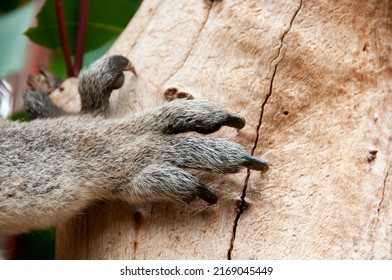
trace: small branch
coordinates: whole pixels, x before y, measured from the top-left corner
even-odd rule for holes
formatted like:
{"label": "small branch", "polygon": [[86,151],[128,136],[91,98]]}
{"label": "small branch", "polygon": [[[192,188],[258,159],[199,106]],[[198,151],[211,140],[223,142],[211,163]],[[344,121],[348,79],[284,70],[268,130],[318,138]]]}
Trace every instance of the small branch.
{"label": "small branch", "polygon": [[85,47],[85,44],[87,36],[88,23],[89,9],[90,1],[88,0],[81,0],[80,5],[79,20],[77,38],[75,55],[74,68],[73,68],[76,75],[78,75],[78,74],[81,69],[83,65],[83,59]]}
{"label": "small branch", "polygon": [[76,75],[75,74],[72,66],[71,55],[67,33],[65,23],[64,13],[63,9],[62,2],[61,0],[57,0],[55,1],[56,5],[56,10],[58,27],[60,35],[61,42],[65,60],[67,72],[68,77],[72,77]]}

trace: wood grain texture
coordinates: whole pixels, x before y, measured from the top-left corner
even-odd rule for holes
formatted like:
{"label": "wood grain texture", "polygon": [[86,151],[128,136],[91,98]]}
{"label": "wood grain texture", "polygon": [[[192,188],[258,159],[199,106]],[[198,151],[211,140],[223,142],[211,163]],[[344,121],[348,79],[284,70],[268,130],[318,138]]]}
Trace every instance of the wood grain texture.
{"label": "wood grain texture", "polygon": [[[391,64],[392,6],[389,0],[359,1],[320,1],[316,3],[307,1],[191,1],[145,0],[135,16],[108,54],[125,54],[137,68],[138,77],[128,76],[123,88],[116,92],[111,100],[111,107],[118,115],[167,103],[163,92],[174,87],[195,97],[217,102],[246,118],[247,126],[240,131],[225,128],[211,137],[226,137],[247,147],[254,155],[266,158],[272,167],[266,174],[245,171],[234,175],[218,175],[196,172],[200,179],[216,190],[220,197],[219,203],[211,207],[198,200],[188,206],[163,203],[148,205],[130,205],[120,202],[99,202],[69,223],[58,226],[57,257],[61,259],[340,259],[392,259],[392,184],[391,179],[392,143],[392,69]],[[73,97],[73,108],[79,108],[77,98]],[[71,86],[64,92],[74,92]]]}

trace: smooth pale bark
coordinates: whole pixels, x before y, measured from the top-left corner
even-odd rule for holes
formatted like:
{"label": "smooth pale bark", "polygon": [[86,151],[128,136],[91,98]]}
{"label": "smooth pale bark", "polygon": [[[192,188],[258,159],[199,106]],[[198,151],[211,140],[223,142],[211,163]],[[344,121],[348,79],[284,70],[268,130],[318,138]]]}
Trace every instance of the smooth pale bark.
{"label": "smooth pale bark", "polygon": [[[392,145],[392,69],[391,65],[392,7],[390,1],[249,1],[194,1],[145,0],[137,14],[108,53],[128,56],[136,67],[137,77],[129,75],[122,89],[112,95],[111,106],[116,115],[137,111],[166,103],[164,91],[174,87],[195,97],[213,101],[245,117],[248,125],[240,131],[225,128],[211,137],[225,137],[243,144],[253,153],[268,160],[271,166],[270,171],[264,174],[245,170],[239,174],[221,175],[193,172],[219,193],[220,199],[216,205],[209,206],[200,201],[187,205],[160,203],[134,206],[119,202],[101,202],[91,207],[83,214],[66,224],[58,225],[57,257],[61,259],[357,259],[392,259],[392,184],[391,179]],[[52,93],[53,100],[71,110],[78,111],[79,102],[73,86],[66,86],[62,93]]]}

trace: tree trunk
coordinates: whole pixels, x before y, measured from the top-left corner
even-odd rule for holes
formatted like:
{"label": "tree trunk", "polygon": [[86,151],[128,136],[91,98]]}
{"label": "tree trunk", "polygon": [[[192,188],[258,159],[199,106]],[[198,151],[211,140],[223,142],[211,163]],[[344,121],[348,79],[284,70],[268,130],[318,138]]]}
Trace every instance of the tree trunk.
{"label": "tree trunk", "polygon": [[[198,177],[218,192],[220,199],[216,205],[209,206],[200,201],[185,205],[165,203],[130,205],[120,202],[98,203],[67,224],[58,225],[57,244],[57,257],[61,259],[338,259],[392,259],[392,253],[392,136],[392,64],[392,2],[388,0],[332,1],[217,1],[145,0],[137,14],[108,53],[128,56],[136,67],[137,77],[128,78],[122,89],[114,94],[111,105],[119,115],[167,103],[164,92],[170,88],[215,102],[245,117],[248,125],[240,131],[223,129],[212,137],[225,137],[240,143],[255,155],[268,159],[271,169],[265,174],[247,170],[238,174],[220,175],[197,172]],[[78,109],[78,101],[76,96],[68,104],[69,108]],[[60,99],[68,99],[64,93]]]}

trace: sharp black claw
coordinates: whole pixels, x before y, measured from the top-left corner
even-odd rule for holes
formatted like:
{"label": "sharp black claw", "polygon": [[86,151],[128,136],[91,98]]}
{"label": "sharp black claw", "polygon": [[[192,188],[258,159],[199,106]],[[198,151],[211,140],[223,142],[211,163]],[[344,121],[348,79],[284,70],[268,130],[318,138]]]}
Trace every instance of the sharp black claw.
{"label": "sharp black claw", "polygon": [[218,198],[216,194],[208,187],[202,183],[201,182],[198,186],[197,196],[204,200],[205,201],[210,204],[214,204],[217,202]]}
{"label": "sharp black claw", "polygon": [[244,155],[244,161],[243,166],[249,168],[249,169],[258,170],[262,172],[264,172],[268,171],[269,167],[268,163],[264,160],[250,155],[246,155],[245,157]]}
{"label": "sharp black claw", "polygon": [[229,114],[227,118],[222,122],[222,125],[224,125],[232,127],[239,129],[243,128],[245,125],[245,119],[238,115],[233,114]]}

